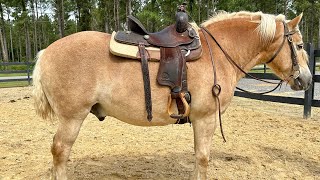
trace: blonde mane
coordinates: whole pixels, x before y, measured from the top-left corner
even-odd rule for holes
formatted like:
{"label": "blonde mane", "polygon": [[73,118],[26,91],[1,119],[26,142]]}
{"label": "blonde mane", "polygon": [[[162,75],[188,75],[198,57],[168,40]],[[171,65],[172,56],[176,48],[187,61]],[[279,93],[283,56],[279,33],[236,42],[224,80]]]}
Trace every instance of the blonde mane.
{"label": "blonde mane", "polygon": [[200,25],[205,27],[220,21],[228,20],[238,18],[236,19],[242,18],[249,21],[259,23],[259,24],[256,30],[257,31],[259,32],[262,42],[269,43],[273,40],[275,35],[276,29],[276,22],[285,20],[285,16],[281,14],[277,16],[269,14],[265,14],[261,12],[253,12],[239,11],[241,12],[229,13],[225,12],[221,12],[211,18]]}

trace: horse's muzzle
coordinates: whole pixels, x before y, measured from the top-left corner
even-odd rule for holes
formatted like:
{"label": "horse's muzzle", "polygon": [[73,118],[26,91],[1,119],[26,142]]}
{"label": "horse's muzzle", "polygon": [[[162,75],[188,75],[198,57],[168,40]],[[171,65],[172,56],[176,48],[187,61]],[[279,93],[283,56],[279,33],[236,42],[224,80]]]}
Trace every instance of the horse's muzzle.
{"label": "horse's muzzle", "polygon": [[307,74],[300,74],[300,76],[295,79],[293,79],[293,84],[291,85],[291,89],[296,91],[303,90],[305,91],[309,89],[312,84],[312,77],[310,73],[305,73]]}

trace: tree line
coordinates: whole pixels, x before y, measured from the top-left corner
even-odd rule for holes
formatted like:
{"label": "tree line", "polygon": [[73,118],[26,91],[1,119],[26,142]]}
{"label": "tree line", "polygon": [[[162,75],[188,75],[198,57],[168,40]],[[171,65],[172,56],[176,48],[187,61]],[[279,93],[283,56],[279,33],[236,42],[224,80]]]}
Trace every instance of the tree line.
{"label": "tree line", "polygon": [[126,17],[131,14],[139,18],[149,31],[157,31],[174,22],[174,16],[178,5],[184,2],[188,3],[187,10],[193,20],[199,24],[207,19],[214,14],[220,11],[224,11],[231,12],[244,10],[249,11],[261,11],[265,13],[276,14],[284,14],[289,20],[303,12],[304,16],[303,20],[300,26],[305,42],[313,42],[320,49],[320,2],[316,0],[214,0],[190,0],[186,1],[178,0],[0,0],[0,61],[6,62],[13,61],[31,61],[36,55],[39,50],[43,49],[56,40],[63,37],[79,31],[92,30],[110,33],[114,31],[126,29]]}

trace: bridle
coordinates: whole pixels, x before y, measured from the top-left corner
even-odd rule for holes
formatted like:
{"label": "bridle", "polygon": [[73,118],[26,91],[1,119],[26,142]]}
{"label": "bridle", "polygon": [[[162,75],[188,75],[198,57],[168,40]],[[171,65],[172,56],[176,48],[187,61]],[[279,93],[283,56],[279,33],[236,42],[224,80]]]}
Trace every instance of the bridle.
{"label": "bridle", "polygon": [[[284,26],[284,35],[283,40],[280,46],[273,56],[272,56],[270,60],[265,63],[268,64],[272,62],[278,55],[283,48],[286,38],[287,40],[291,50],[292,70],[292,74],[288,77],[278,83],[273,82],[264,80],[251,75],[247,73],[237,64],[235,62],[231,57],[222,47],[214,37],[205,27],[201,27],[201,29],[203,33],[210,51],[212,51],[207,38],[206,33],[212,38],[224,54],[229,62],[233,65],[243,73],[249,77],[256,80],[271,84],[279,84],[284,82],[288,82],[291,78],[296,79],[299,77],[300,73],[300,67],[298,63],[297,54],[295,47],[294,47],[292,35],[293,35],[298,32],[294,30],[290,31],[286,22],[282,20],[282,22]],[[260,94],[265,94],[273,91],[278,88],[273,89],[273,90],[261,93],[257,93]],[[210,54],[212,63],[214,65],[213,59],[213,55],[211,52]],[[214,70],[215,72],[215,68],[214,66]]]}
{"label": "bridle", "polygon": [[292,35],[298,32],[296,31],[290,31],[286,22],[282,20],[282,22],[284,26],[284,35],[283,40],[280,46],[273,56],[272,56],[270,60],[265,63],[268,64],[272,62],[278,55],[283,48],[286,38],[287,40],[291,50],[292,68],[292,74],[287,78],[283,80],[282,80],[278,83],[273,82],[264,80],[251,75],[245,72],[231,57],[222,47],[208,30],[207,28],[201,26],[201,30],[205,38],[207,46],[208,46],[210,54],[213,69],[214,83],[213,81],[212,93],[213,95],[216,99],[218,104],[220,128],[223,139],[226,143],[226,140],[223,132],[221,116],[221,109],[219,96],[221,92],[221,86],[217,83],[216,68],[214,62],[213,56],[212,49],[210,45],[206,34],[208,34],[214,41],[223,53],[228,61],[243,73],[248,76],[252,78],[266,83],[273,84],[277,84],[277,86],[273,89],[265,92],[259,93],[250,92],[237,87],[235,87],[239,90],[250,93],[259,94],[264,94],[272,92],[282,85],[283,82],[289,82],[290,78],[296,79],[299,77],[300,73],[300,68],[298,63],[297,54],[295,47],[294,47]]}
{"label": "bridle", "polygon": [[271,84],[276,84],[278,85],[274,88],[268,91],[256,93],[257,92],[252,92],[236,87],[236,89],[237,89],[244,92],[255,94],[266,94],[274,91],[279,87],[281,87],[282,83],[285,82],[289,82],[291,78],[292,79],[297,79],[300,75],[300,67],[298,63],[297,54],[296,48],[294,47],[292,35],[293,35],[298,32],[294,30],[290,31],[286,22],[284,21],[282,21],[284,28],[284,35],[283,40],[280,46],[273,56],[272,56],[270,60],[265,63],[265,64],[269,64],[270,63],[275,59],[282,49],[285,43],[286,38],[290,48],[291,52],[292,68],[292,74],[285,79],[280,81],[279,83],[271,83],[273,82],[263,80],[259,78],[257,78],[248,74],[243,71],[242,72],[246,74],[248,76],[254,79],[265,82]]}
{"label": "bridle", "polygon": [[280,47],[276,52],[272,58],[268,61],[265,63],[267,64],[271,63],[276,57],[282,49],[284,45],[285,41],[286,38],[287,40],[291,50],[292,68],[292,75],[289,76],[289,78],[292,77],[293,79],[297,79],[299,77],[300,73],[300,69],[297,58],[297,53],[293,43],[293,40],[292,35],[298,32],[293,30],[291,31],[290,32],[287,23],[284,21],[282,21],[284,26],[284,37],[282,43]]}

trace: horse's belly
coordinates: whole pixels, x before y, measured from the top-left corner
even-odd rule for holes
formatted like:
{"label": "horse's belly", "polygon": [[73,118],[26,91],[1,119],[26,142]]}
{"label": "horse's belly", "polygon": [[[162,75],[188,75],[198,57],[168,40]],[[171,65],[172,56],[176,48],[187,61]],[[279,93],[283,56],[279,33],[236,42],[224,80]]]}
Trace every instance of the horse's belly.
{"label": "horse's belly", "polygon": [[[106,95],[106,101],[100,100],[102,106],[107,115],[118,119],[124,122],[135,125],[142,126],[161,126],[175,123],[177,120],[170,118],[166,108],[166,102],[157,102],[153,98],[152,109],[152,113],[153,119],[149,122],[147,119],[147,112],[145,107],[144,96],[136,96],[142,93],[136,93],[136,95],[131,95],[131,97],[125,96],[121,96],[117,93],[113,93]],[[163,98],[167,99],[166,97]]]}
{"label": "horse's belly", "polygon": [[[152,111],[153,119],[149,122],[147,119],[147,114],[145,102],[144,86],[142,78],[141,68],[139,62],[130,63],[130,67],[123,65],[126,67],[119,67],[117,72],[107,72],[108,76],[113,76],[110,78],[103,78],[104,83],[102,83],[99,89],[99,102],[105,111],[106,115],[114,117],[124,122],[135,125],[142,126],[161,126],[175,123],[177,120],[170,118],[167,112],[167,106],[169,93],[170,91],[168,87],[160,87],[156,82],[156,77],[155,73],[157,68],[156,64],[152,65],[149,65],[150,71],[151,95],[152,105]],[[105,79],[113,79],[110,81],[105,81]]]}

